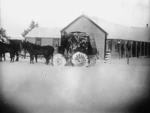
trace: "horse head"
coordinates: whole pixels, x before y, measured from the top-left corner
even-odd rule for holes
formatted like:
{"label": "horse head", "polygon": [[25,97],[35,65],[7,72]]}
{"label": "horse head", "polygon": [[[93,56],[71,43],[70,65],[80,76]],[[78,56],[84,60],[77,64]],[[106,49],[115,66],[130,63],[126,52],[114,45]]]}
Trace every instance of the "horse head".
{"label": "horse head", "polygon": [[30,42],[26,41],[23,41],[22,44],[22,48],[26,50],[30,47],[31,43],[30,45]]}

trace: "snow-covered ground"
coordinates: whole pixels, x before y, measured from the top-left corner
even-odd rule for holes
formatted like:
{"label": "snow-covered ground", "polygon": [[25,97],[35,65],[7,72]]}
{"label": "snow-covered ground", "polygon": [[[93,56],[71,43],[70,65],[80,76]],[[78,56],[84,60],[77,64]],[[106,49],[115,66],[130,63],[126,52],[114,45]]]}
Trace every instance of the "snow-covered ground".
{"label": "snow-covered ground", "polygon": [[128,66],[126,59],[122,60],[112,60],[111,63],[102,63],[102,61],[98,61],[94,66],[88,67],[79,68],[70,66],[60,67],[55,67],[49,64],[49,65],[44,64],[44,59],[38,59],[39,62],[34,64],[30,64],[28,58],[26,59],[20,58],[20,61],[12,63],[7,60],[7,61],[0,62],[0,83],[3,97],[5,98],[6,103],[13,105],[22,113],[24,112],[27,113],[128,113],[128,107],[142,99],[148,95],[149,85],[150,63],[150,58],[142,58],[138,59],[134,58],[130,59],[130,63]]}

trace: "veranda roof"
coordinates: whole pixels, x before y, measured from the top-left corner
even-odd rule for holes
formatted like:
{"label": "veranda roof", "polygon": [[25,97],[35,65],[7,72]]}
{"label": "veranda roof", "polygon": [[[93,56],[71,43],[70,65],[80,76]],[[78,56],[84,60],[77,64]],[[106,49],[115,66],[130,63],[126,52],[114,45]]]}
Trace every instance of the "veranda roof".
{"label": "veranda roof", "polygon": [[86,17],[88,18],[99,26],[108,33],[107,39],[117,39],[130,40],[137,41],[150,42],[150,28],[144,27],[129,27],[117,24],[103,20],[96,17]]}

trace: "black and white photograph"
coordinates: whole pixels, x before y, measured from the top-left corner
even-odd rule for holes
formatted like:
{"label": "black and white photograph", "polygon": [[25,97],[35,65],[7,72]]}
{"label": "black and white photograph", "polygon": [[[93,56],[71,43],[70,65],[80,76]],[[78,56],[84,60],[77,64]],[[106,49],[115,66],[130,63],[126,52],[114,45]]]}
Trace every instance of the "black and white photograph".
{"label": "black and white photograph", "polygon": [[0,113],[150,113],[150,0],[0,0]]}

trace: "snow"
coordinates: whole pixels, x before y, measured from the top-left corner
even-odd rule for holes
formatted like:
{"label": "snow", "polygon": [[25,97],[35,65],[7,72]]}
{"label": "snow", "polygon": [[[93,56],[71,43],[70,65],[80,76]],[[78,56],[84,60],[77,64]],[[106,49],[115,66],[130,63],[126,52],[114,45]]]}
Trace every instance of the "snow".
{"label": "snow", "polygon": [[18,110],[22,110],[26,113],[80,113],[113,113],[111,112],[119,113],[123,113],[130,105],[147,96],[149,87],[148,85],[149,81],[148,81],[150,70],[149,71],[150,65],[150,58],[130,59],[130,65],[126,64],[126,59],[122,60],[112,60],[111,63],[103,63],[99,60],[94,66],[86,67],[74,67],[70,66],[58,67],[52,66],[51,64],[47,65],[44,62],[46,61],[43,59],[39,59],[38,63],[32,64],[29,63],[29,58],[26,59],[20,58],[20,62],[10,63],[7,57],[7,61],[0,62],[0,74],[1,84],[2,93],[7,103],[14,105]]}

